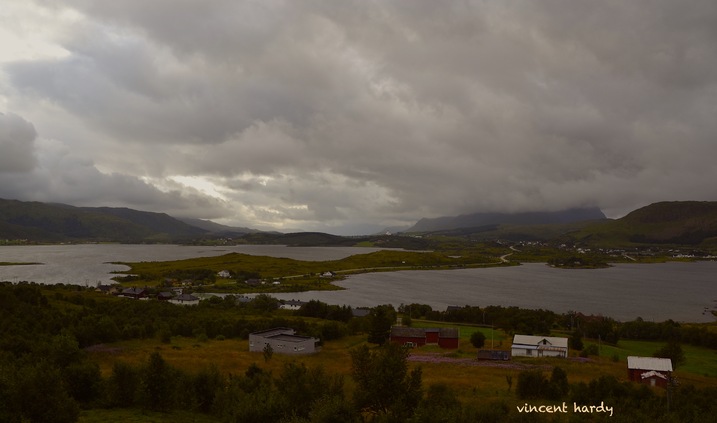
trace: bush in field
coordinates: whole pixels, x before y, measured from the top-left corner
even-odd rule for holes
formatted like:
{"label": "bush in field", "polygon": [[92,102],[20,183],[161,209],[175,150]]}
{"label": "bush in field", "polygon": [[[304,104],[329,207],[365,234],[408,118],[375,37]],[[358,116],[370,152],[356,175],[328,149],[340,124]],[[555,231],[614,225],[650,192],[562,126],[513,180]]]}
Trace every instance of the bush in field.
{"label": "bush in field", "polygon": [[422,373],[420,368],[415,368],[409,372],[407,361],[409,351],[402,346],[389,343],[380,348],[371,351],[365,344],[351,351],[352,369],[352,376],[357,385],[354,394],[354,401],[357,408],[375,417],[387,419],[391,421],[405,421],[410,418],[422,398]]}
{"label": "bush in field", "polygon": [[476,348],[481,348],[484,346],[486,338],[484,334],[480,331],[476,331],[471,335],[470,340],[471,344]]}

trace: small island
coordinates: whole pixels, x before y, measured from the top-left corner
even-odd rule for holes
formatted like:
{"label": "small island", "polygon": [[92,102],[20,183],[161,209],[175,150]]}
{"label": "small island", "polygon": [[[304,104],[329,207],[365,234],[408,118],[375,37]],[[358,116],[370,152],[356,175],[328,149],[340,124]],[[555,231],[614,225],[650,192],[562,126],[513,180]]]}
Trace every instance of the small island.
{"label": "small island", "polygon": [[41,265],[44,263],[34,262],[0,262],[0,266],[9,266],[28,265]]}
{"label": "small island", "polygon": [[601,260],[600,258],[587,256],[586,257],[572,256],[562,256],[549,259],[546,263],[551,267],[567,269],[598,269],[612,267],[608,263]]}

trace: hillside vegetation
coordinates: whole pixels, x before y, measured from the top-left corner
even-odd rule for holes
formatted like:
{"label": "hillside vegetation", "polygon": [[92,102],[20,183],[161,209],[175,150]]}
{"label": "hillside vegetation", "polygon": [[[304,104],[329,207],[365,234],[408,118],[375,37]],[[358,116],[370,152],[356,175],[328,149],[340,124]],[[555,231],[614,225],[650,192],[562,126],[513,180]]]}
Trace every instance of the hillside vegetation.
{"label": "hillside vegetation", "polygon": [[700,246],[717,246],[717,202],[707,202],[687,201],[685,202],[660,202],[638,209],[619,219],[589,225],[580,230],[570,234],[570,238],[576,241],[594,245],[607,246],[629,246],[655,244],[662,245],[666,244]]}
{"label": "hillside vegetation", "polygon": [[203,235],[206,231],[181,222],[166,214],[145,212],[124,208],[85,208],[66,205],[0,199],[0,238],[9,239],[24,239],[41,242],[171,242]]}

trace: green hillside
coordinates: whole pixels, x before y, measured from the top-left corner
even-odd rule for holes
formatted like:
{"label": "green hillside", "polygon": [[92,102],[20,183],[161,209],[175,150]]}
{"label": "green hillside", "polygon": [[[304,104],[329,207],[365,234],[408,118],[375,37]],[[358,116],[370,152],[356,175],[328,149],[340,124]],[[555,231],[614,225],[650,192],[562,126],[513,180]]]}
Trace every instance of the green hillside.
{"label": "green hillside", "polygon": [[632,212],[622,218],[592,224],[570,234],[570,238],[575,241],[598,246],[606,246],[665,245],[713,246],[717,244],[717,202],[683,201],[685,202],[665,202],[655,203]]}
{"label": "green hillside", "polygon": [[145,212],[121,208],[83,208],[60,204],[53,204],[0,199],[0,239],[25,239],[41,242],[94,242],[104,241],[127,242],[170,242],[203,235],[205,231],[179,221],[165,214]]}

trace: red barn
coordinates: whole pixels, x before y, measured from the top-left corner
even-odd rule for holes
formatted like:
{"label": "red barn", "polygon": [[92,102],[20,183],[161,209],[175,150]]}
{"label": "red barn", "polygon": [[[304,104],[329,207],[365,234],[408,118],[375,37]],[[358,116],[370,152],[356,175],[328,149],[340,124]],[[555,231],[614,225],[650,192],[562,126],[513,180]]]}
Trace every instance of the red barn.
{"label": "red barn", "polygon": [[631,381],[642,383],[654,386],[666,387],[673,371],[671,360],[666,358],[628,356],[628,376]]}
{"label": "red barn", "polygon": [[459,348],[459,330],[456,328],[440,328],[438,335],[438,342],[439,347],[447,349],[455,349]]}
{"label": "red barn", "polygon": [[438,344],[439,347],[449,349],[457,349],[459,345],[459,330],[454,328],[414,328],[399,326],[395,326],[391,328],[391,335],[390,340],[395,343],[417,347],[429,344]]}
{"label": "red barn", "polygon": [[403,345],[418,346],[422,346],[426,344],[426,335],[424,329],[420,328],[414,328],[399,326],[393,326],[391,329],[391,333],[390,338],[391,342],[397,343]]}
{"label": "red barn", "polygon": [[438,328],[425,328],[426,343],[433,344],[438,344],[439,342],[439,335],[440,329]]}

